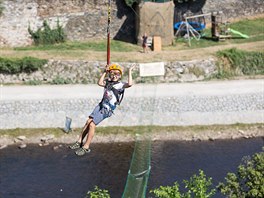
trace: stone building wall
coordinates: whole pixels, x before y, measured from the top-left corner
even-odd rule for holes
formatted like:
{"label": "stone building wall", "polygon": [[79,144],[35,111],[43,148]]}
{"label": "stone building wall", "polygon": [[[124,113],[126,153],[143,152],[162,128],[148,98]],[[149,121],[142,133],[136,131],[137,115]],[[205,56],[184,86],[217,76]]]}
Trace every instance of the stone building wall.
{"label": "stone building wall", "polygon": [[[0,17],[0,47],[8,46],[12,47],[30,45],[32,42],[27,30],[29,25],[35,30],[42,26],[43,20],[47,20],[52,27],[56,26],[57,19],[64,28],[69,40],[83,40],[105,38],[106,36],[107,20],[107,1],[91,0],[6,0],[2,0],[2,4],[4,8],[2,15]],[[179,9],[187,11],[190,10],[195,13],[202,9],[203,13],[219,10],[222,10],[228,19],[233,19],[259,15],[264,13],[264,0],[220,0],[199,0],[188,6],[186,4],[180,5],[176,5],[178,10]],[[139,16],[135,14],[134,10],[126,5],[124,0],[112,0],[112,7],[111,37],[118,40],[132,42],[136,42],[135,33],[135,19]]]}

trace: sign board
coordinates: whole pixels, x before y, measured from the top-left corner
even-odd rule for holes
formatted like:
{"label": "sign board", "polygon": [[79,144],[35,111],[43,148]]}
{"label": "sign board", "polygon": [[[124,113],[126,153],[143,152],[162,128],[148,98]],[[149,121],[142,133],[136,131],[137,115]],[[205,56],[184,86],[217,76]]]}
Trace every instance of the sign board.
{"label": "sign board", "polygon": [[164,62],[157,62],[155,63],[149,63],[139,64],[140,74],[141,77],[150,76],[164,76],[165,73]]}

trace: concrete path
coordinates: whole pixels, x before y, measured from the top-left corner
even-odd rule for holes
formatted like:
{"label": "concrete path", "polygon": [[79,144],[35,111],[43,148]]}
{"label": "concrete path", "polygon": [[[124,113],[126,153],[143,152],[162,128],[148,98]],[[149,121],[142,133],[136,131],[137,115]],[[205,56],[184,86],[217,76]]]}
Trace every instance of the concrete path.
{"label": "concrete path", "polygon": [[[195,82],[197,83],[182,83],[160,84],[137,84],[130,88],[126,90],[126,97],[152,97],[154,93],[156,96],[161,97],[191,95],[222,95],[237,94],[264,93],[264,79],[259,79],[255,80],[243,80],[221,81]],[[101,98],[104,89],[96,85],[52,85],[30,86],[3,86],[3,84],[0,88],[0,97],[1,101],[6,100],[32,100],[55,99],[64,99],[87,98]]]}
{"label": "concrete path", "polygon": [[[239,122],[244,123],[264,123],[264,79],[258,79],[254,80],[211,81],[207,82],[185,83],[161,84],[138,84],[126,90],[125,97],[121,105],[115,112],[114,116],[102,122],[102,126],[122,125],[124,126],[153,124],[158,125],[189,125],[226,124],[230,124]],[[81,127],[94,106],[100,101],[104,89],[96,85],[53,85],[51,86],[44,85],[40,86],[0,86],[0,128],[16,128],[63,127],[66,115],[73,118],[73,127]]]}

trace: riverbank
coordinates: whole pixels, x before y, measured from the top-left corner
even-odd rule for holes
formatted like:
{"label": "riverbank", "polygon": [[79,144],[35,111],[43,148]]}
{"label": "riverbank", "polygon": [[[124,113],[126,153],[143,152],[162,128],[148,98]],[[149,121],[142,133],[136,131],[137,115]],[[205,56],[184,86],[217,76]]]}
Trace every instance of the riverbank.
{"label": "riverbank", "polygon": [[[92,143],[110,143],[131,142],[135,141],[136,134],[149,135],[152,141],[176,140],[183,141],[212,141],[222,139],[230,139],[264,137],[264,123],[259,123],[255,124],[244,124],[222,125],[187,126],[145,126],[123,127],[98,127]],[[20,148],[25,148],[27,144],[37,144],[40,146],[46,146],[52,143],[65,144],[69,144],[77,140],[80,130],[80,128],[73,129],[70,133],[65,133],[63,129],[55,128],[48,129],[18,129],[0,130],[0,148],[4,148],[10,145],[16,145]]]}

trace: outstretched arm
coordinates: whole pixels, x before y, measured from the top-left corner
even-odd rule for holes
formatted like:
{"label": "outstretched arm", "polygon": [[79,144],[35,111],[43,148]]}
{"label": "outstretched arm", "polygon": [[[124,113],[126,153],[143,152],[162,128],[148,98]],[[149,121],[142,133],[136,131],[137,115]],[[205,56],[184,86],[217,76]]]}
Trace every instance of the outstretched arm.
{"label": "outstretched arm", "polygon": [[105,83],[106,85],[105,81],[105,77],[108,71],[108,65],[106,65],[105,69],[101,75],[97,83],[99,86],[105,87]]}
{"label": "outstretched arm", "polygon": [[129,68],[128,75],[128,81],[124,86],[124,88],[128,88],[132,86],[133,84],[132,74],[132,70],[134,69],[136,65],[134,64]]}

